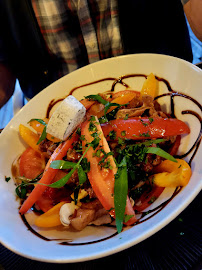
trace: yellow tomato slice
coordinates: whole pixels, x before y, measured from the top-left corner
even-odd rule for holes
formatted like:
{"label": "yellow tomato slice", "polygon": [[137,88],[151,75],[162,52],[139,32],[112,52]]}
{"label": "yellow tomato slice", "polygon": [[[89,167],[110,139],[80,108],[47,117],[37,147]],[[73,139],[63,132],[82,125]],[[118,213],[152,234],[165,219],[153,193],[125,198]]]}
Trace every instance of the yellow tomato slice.
{"label": "yellow tomato slice", "polygon": [[157,94],[157,80],[154,75],[153,73],[152,74],[151,72],[145,81],[141,90],[141,96],[145,95],[149,95],[153,97],[155,97]]}
{"label": "yellow tomato slice", "polygon": [[39,145],[37,145],[38,139],[39,141],[39,136],[35,133],[32,131],[27,127],[21,124],[19,126],[19,131],[20,135],[25,142],[33,149],[39,152],[40,152],[39,147]]}
{"label": "yellow tomato slice", "polygon": [[191,169],[188,163],[185,161],[181,159],[177,159],[177,163],[169,160],[165,160],[159,165],[155,168],[156,175],[155,173],[153,176],[153,181],[157,186],[164,187],[172,187],[183,186],[187,185],[191,177],[192,173]]}
{"label": "yellow tomato slice", "polygon": [[[35,130],[40,133],[42,133],[44,128],[44,125],[40,123],[36,120],[34,120],[29,123],[31,127]],[[46,138],[51,141],[56,142],[60,142],[61,140],[47,133],[47,134]],[[48,119],[46,118],[42,120],[47,124],[48,123]]]}
{"label": "yellow tomato slice", "polygon": [[44,227],[48,228],[49,227],[53,227],[61,225],[61,223],[59,215],[60,209],[65,202],[60,202],[49,210],[35,219],[35,225],[39,227]]}

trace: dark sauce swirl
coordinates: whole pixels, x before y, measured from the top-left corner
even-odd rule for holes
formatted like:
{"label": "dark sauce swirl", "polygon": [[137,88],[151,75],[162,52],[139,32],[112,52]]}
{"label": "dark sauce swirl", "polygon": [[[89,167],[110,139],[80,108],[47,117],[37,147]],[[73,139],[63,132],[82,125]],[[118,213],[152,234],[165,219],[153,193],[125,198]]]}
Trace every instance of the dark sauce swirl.
{"label": "dark sauce swirl", "polygon": [[[72,89],[69,94],[62,98],[55,100],[51,100],[51,101],[47,109],[46,117],[49,118],[50,116],[50,112],[54,106],[65,98],[69,95],[72,95],[75,91],[84,87],[100,83],[106,81],[113,81],[111,88],[109,92],[114,92],[117,84],[120,84],[129,89],[129,85],[123,80],[130,78],[139,77],[147,78],[147,75],[143,74],[128,74],[130,75],[125,75],[118,78],[114,78],[110,77],[94,81],[86,84],[80,85]],[[155,100],[157,100],[166,96],[170,96],[170,101],[171,117],[175,118],[175,105],[174,100],[176,96],[188,99],[198,106],[198,107],[202,112],[202,106],[198,101],[193,98],[189,96],[179,92],[172,89],[170,83],[166,79],[155,76],[157,80],[162,82],[167,86],[168,93],[163,94],[156,97]],[[117,232],[113,233],[109,236],[105,237],[101,239],[83,243],[74,243],[72,239],[49,239],[43,236],[33,229],[27,221],[25,216],[22,214],[22,220],[29,230],[37,236],[44,240],[49,241],[59,241],[59,245],[87,245],[100,242],[106,240],[115,236]],[[196,154],[201,142],[202,130],[202,120],[199,114],[190,110],[186,110],[181,112],[183,114],[190,114],[197,118],[200,124],[200,131],[198,135],[196,140],[190,149],[185,153],[181,155],[175,156],[178,157],[183,158],[193,152],[189,162],[190,166],[194,158],[195,154]],[[152,210],[145,212],[140,212],[141,216],[138,220],[133,226],[141,223],[151,218],[161,211],[181,190],[183,188],[178,187],[170,198],[157,207]],[[148,218],[144,217],[148,214]]]}

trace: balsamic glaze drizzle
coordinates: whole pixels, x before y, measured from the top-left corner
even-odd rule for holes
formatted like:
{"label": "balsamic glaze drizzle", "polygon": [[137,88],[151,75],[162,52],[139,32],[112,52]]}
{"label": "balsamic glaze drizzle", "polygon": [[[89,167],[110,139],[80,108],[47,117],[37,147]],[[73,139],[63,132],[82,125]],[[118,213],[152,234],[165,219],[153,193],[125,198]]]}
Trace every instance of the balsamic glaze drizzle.
{"label": "balsamic glaze drizzle", "polygon": [[[175,118],[175,107],[174,98],[177,96],[188,99],[195,103],[202,112],[202,106],[198,101],[191,97],[182,93],[172,90],[170,83],[166,79],[156,76],[156,80],[163,82],[166,86],[168,90],[168,93],[163,94],[156,97],[155,100],[159,99],[166,96],[170,96],[171,117]],[[98,80],[85,84],[78,86],[72,89],[67,96],[72,95],[75,91],[79,89],[90,85],[97,84],[104,81],[113,81],[112,86],[110,92],[115,91],[116,84],[121,84],[127,88],[130,86],[124,82],[124,79],[135,77],[142,77],[147,78],[147,75],[143,74],[128,74],[130,75],[125,75],[118,78],[114,78],[110,77]],[[86,245],[95,243],[103,241],[113,237],[118,234],[117,232],[105,238],[89,242],[83,243],[72,243],[72,239],[63,239],[66,241],[62,241],[62,239],[49,239],[43,236],[34,230],[27,221],[23,214],[21,217],[24,223],[31,232],[42,239],[48,241],[60,241],[59,244],[62,245]],[[181,112],[183,114],[190,114],[196,117],[200,123],[200,131],[196,140],[192,146],[189,151],[182,155],[174,156],[182,158],[185,157],[193,151],[193,153],[189,161],[189,166],[192,162],[201,142],[202,132],[202,120],[199,114],[190,110],[186,110]],[[151,218],[162,210],[181,190],[183,188],[178,187],[170,198],[154,209],[147,212],[142,212],[142,214],[138,221],[134,225],[134,226],[143,222]],[[51,100],[51,101],[47,109],[46,117],[49,118],[51,109],[59,102],[63,100],[66,96],[57,100]],[[154,213],[151,215],[147,218],[143,218],[150,213]]]}

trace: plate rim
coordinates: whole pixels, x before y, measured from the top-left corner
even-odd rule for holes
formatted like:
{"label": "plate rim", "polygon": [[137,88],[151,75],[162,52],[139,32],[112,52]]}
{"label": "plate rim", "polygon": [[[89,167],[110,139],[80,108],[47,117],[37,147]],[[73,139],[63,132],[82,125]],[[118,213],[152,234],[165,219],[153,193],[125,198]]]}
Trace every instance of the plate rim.
{"label": "plate rim", "polygon": [[[151,229],[143,236],[137,240],[129,241],[125,243],[118,246],[114,248],[109,251],[104,251],[98,252],[93,255],[89,257],[74,259],[60,259],[62,260],[54,259],[49,259],[39,258],[30,255],[26,255],[13,248],[7,244],[3,243],[1,244],[13,252],[19,255],[29,259],[45,262],[59,263],[63,263],[82,262],[96,259],[101,258],[120,252],[133,246],[143,241],[149,237],[153,235],[167,225],[173,220],[190,204],[199,193],[201,189],[199,189],[192,193],[188,200],[183,205],[179,206],[175,212],[170,214],[169,218],[165,218],[165,220],[161,220],[159,225],[154,227],[156,229]],[[142,54],[133,54],[117,56],[112,58],[104,59],[100,61],[90,64],[91,67],[95,67],[94,66],[104,62],[113,61],[115,57],[116,59],[121,58],[141,57],[160,57],[167,58],[176,59],[195,69],[202,74],[202,70],[200,68],[185,60],[171,56],[160,54],[140,53]],[[34,99],[38,97],[43,91],[48,89],[51,85],[51,87],[55,84],[60,80],[65,80],[67,76],[71,76],[72,72],[66,75],[44,89],[40,92],[14,116],[5,128],[0,135],[0,139],[6,133],[7,129],[9,129],[12,124],[12,121],[15,121],[19,114],[24,110],[25,106],[29,106],[30,102]],[[82,71],[89,68],[89,65],[87,65],[74,71],[74,73]],[[0,238],[2,238],[1,236],[0,234]],[[201,187],[202,189],[202,182]]]}

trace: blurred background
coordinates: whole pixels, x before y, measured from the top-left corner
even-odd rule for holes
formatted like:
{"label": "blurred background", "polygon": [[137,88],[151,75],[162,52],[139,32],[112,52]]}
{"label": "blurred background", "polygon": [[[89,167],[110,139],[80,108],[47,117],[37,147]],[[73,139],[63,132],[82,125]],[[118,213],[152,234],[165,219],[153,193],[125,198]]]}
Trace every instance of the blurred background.
{"label": "blurred background", "polygon": [[[18,80],[16,82],[14,94],[13,95],[10,99],[0,110],[0,129],[3,129],[9,122],[12,118],[27,102],[27,100],[25,99],[20,87]],[[202,62],[202,43],[195,35],[192,30],[188,21],[188,15],[186,19],[190,36],[191,44],[193,55],[193,64],[197,64],[201,62]],[[189,6],[185,4],[189,1],[187,0],[182,0],[182,5],[186,5],[183,7]],[[185,7],[184,9],[185,11],[185,17],[189,14],[187,9]]]}

